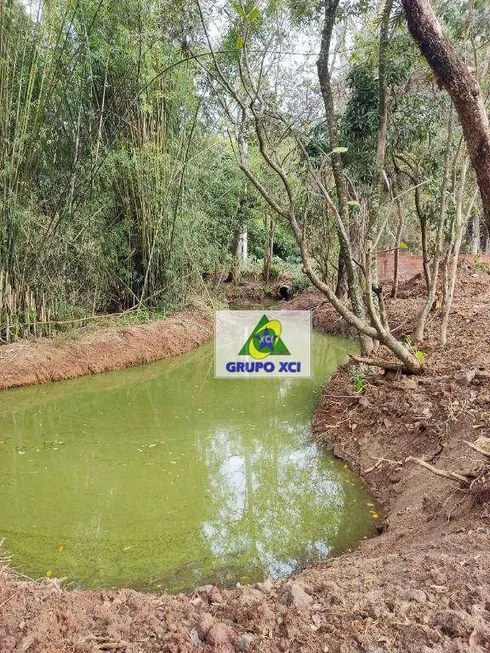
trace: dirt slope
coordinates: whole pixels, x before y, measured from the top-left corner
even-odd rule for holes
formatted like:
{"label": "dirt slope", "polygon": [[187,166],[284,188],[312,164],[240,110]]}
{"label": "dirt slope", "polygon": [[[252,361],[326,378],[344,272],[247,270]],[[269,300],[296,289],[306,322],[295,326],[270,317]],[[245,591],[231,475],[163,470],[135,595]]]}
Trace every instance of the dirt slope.
{"label": "dirt slope", "polygon": [[[463,272],[458,285],[450,339],[444,353],[437,350],[439,315],[432,314],[427,341],[423,347],[427,355],[427,373],[418,379],[371,376],[365,394],[353,394],[347,371],[340,371],[325,390],[317,412],[315,436],[332,444],[335,452],[356,468],[385,506],[386,518],[379,521],[380,535],[333,560],[306,569],[288,580],[225,591],[208,585],[189,596],[144,595],[128,590],[100,592],[65,591],[56,580],[46,579],[39,583],[24,580],[4,567],[0,572],[0,653],[13,651],[91,653],[97,651],[145,652],[240,651],[352,653],[411,652],[490,652],[490,487],[488,457],[471,449],[466,442],[484,442],[478,438],[489,436],[490,384],[481,372],[490,370],[490,277],[482,273]],[[418,284],[405,284],[401,298],[389,306],[393,325],[408,333],[414,308],[421,303]],[[315,292],[294,300],[295,307],[314,306],[317,326],[343,328]],[[421,459],[438,469],[459,473],[464,481],[443,478],[409,458]]]}
{"label": "dirt slope", "polygon": [[147,324],[131,326],[111,326],[72,333],[51,338],[29,339],[6,346],[0,347],[0,390],[21,386],[44,383],[112,370],[116,370],[144,364],[183,353],[194,348],[212,336],[214,328],[212,318],[196,308],[180,311],[167,318]]}

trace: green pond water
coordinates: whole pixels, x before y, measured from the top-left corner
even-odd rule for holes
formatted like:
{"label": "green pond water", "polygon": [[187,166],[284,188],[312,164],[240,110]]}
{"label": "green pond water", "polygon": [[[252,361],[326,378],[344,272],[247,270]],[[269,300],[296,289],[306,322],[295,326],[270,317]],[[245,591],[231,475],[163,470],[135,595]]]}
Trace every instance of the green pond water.
{"label": "green pond water", "polygon": [[127,586],[145,590],[164,589],[175,592],[212,582],[225,585],[287,575],[305,563],[341,552],[372,532],[371,499],[352,472],[307,438],[320,388],[353,346],[347,341],[314,334],[314,380],[214,380],[213,375],[213,346],[211,342],[181,357],[138,368],[52,384],[0,393],[0,538],[14,568],[31,577],[67,577],[76,587],[99,588]]}

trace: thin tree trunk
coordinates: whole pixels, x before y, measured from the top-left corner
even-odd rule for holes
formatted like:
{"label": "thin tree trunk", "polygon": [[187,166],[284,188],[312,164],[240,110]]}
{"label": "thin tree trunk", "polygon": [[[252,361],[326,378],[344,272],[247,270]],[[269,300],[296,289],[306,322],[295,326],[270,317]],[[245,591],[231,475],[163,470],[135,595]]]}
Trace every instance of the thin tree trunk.
{"label": "thin tree trunk", "polygon": [[418,217],[420,218],[421,236],[422,258],[424,279],[425,281],[427,291],[428,293],[431,285],[431,279],[429,267],[428,241],[427,226],[427,222],[426,217],[423,215]]}
{"label": "thin tree trunk", "polygon": [[391,296],[395,299],[397,297],[399,282],[399,264],[400,244],[404,221],[404,215],[400,197],[399,196],[398,187],[395,183],[394,191],[396,196],[396,201],[398,216],[398,220],[396,230],[395,240],[394,263],[393,284]]}
{"label": "thin tree trunk", "polygon": [[422,257],[424,278],[427,290],[429,292],[431,284],[431,277],[429,269],[428,237],[427,228],[427,216],[426,216],[422,206],[422,202],[420,190],[420,186],[417,184],[415,188],[415,204],[417,213],[419,220],[421,232],[421,241]]}
{"label": "thin tree trunk", "polygon": [[428,0],[402,0],[410,32],[430,66],[438,83],[448,92],[459,116],[472,165],[475,171],[482,199],[487,227],[490,229],[490,125],[478,80],[455,51],[452,45],[444,35],[437,18]]}
{"label": "thin tree trunk", "polygon": [[341,252],[339,252],[338,261],[337,283],[336,284],[335,293],[336,297],[344,301],[348,293],[347,288],[346,269],[344,259]]}
{"label": "thin tree trunk", "polygon": [[446,216],[446,207],[447,203],[446,198],[447,187],[450,176],[450,167],[449,163],[452,141],[453,116],[451,111],[448,127],[445,154],[444,158],[443,181],[441,186],[441,190],[439,214],[439,220],[437,230],[431,281],[426,302],[419,315],[413,338],[415,343],[421,343],[424,337],[426,321],[434,303],[436,296],[439,273],[439,265],[443,247],[444,227]]}
{"label": "thin tree trunk", "polygon": [[473,216],[472,227],[472,251],[471,249],[473,255],[477,255],[479,253],[481,245],[480,215],[476,211]]}
{"label": "thin tree trunk", "polygon": [[410,163],[410,161],[405,159],[399,154],[394,156],[395,170],[399,170],[396,160],[398,158],[404,162],[410,169],[410,171],[406,170],[401,171],[407,176],[414,186],[414,192],[415,206],[420,225],[423,271],[427,292],[429,291],[430,285],[429,259],[428,250],[427,218],[424,212],[418,176],[418,167]]}
{"label": "thin tree trunk", "polygon": [[443,308],[443,314],[441,328],[441,343],[444,347],[447,342],[447,333],[449,318],[453,300],[456,281],[459,255],[467,221],[468,221],[476,198],[476,190],[467,212],[466,217],[464,217],[463,208],[464,191],[469,160],[465,159],[462,166],[460,184],[458,190],[456,201],[456,213],[454,229],[454,244],[452,248],[452,257],[450,271],[448,271],[448,286]]}
{"label": "thin tree trunk", "polygon": [[379,56],[378,79],[379,90],[378,113],[379,121],[378,125],[376,157],[375,168],[372,185],[375,193],[379,192],[382,181],[382,176],[385,160],[387,137],[388,113],[387,56],[387,52],[389,44],[389,35],[390,17],[394,0],[385,0],[385,4],[382,15],[379,46]]}
{"label": "thin tree trunk", "polygon": [[263,270],[263,279],[266,284],[268,284],[270,279],[270,274],[271,260],[273,255],[273,251],[275,230],[275,217],[271,216],[270,218],[266,218],[266,233],[267,231],[266,242]]}
{"label": "thin tree trunk", "polygon": [[[317,64],[319,82],[325,107],[331,149],[334,150],[340,146],[339,140],[337,121],[331,83],[331,76],[329,62],[329,58],[332,35],[339,0],[324,0],[324,20],[320,52]],[[365,319],[366,315],[359,283],[358,273],[354,266],[350,245],[339,228],[338,232],[341,255],[344,259],[349,295],[354,314],[361,320]],[[349,198],[346,178],[344,174],[341,154],[334,151],[331,155],[333,173],[337,195],[339,216],[341,221],[345,226],[349,225]],[[372,352],[374,346],[372,340],[360,332],[361,346],[363,353],[368,354]]]}
{"label": "thin tree trunk", "polygon": [[241,228],[238,228],[235,234],[233,245],[233,260],[231,269],[228,278],[228,280],[234,283],[236,282],[238,278],[241,243]]}

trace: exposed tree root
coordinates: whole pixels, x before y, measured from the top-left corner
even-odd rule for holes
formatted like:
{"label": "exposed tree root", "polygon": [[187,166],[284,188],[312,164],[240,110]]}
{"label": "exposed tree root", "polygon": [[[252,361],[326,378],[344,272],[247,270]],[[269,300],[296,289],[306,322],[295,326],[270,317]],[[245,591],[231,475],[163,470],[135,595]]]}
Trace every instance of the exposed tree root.
{"label": "exposed tree root", "polygon": [[350,358],[356,362],[376,367],[378,367],[387,371],[398,372],[402,373],[406,371],[404,364],[374,359],[369,358],[360,356],[352,355],[351,353]]}
{"label": "exposed tree root", "polygon": [[[479,446],[478,444],[470,442],[466,440],[464,440],[465,444],[466,444],[471,448],[477,452],[485,456],[490,457],[490,450],[487,450]],[[490,439],[486,438],[484,439],[489,441],[490,444]]]}
{"label": "exposed tree root", "polygon": [[380,457],[374,458],[375,457],[372,458],[376,460],[376,463],[371,467],[363,471],[364,474],[368,474],[374,471],[375,470],[384,462],[394,465],[400,466],[404,463],[401,461],[393,460]]}
{"label": "exposed tree root", "polygon": [[470,478],[464,475],[458,473],[437,468],[423,460],[415,457],[409,456],[406,461],[408,462],[412,461],[427,469],[438,476],[446,478],[450,480],[457,481],[461,482],[467,485],[471,484],[470,483]]}

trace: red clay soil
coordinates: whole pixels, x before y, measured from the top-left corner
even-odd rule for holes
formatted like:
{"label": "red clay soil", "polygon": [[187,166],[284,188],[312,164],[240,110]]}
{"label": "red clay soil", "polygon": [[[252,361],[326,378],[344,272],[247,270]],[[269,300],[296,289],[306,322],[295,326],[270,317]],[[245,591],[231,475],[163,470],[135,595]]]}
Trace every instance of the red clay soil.
{"label": "red clay soil", "polygon": [[112,326],[80,331],[52,338],[28,339],[0,348],[0,390],[21,386],[57,381],[107,371],[121,369],[144,364],[183,353],[194,348],[212,336],[214,328],[212,318],[196,308],[181,310],[169,317],[143,325],[125,326]]}
{"label": "red clay soil", "polygon": [[[85,653],[100,651],[173,653],[217,651],[367,653],[489,652],[490,643],[490,457],[471,448],[467,441],[485,450],[489,434],[490,386],[485,374],[490,368],[490,277],[483,272],[462,272],[458,283],[448,345],[442,352],[438,344],[439,314],[432,314],[424,349],[427,355],[427,371],[420,377],[388,377],[380,372],[370,376],[364,393],[354,394],[347,369],[339,371],[324,391],[315,422],[315,434],[357,470],[383,504],[386,517],[379,522],[380,536],[364,541],[358,549],[299,572],[289,580],[224,590],[209,586],[197,589],[192,595],[146,595],[128,590],[96,592],[65,590],[52,578],[37,582],[23,579],[5,567],[0,572],[0,652]],[[402,289],[402,298],[390,304],[391,323],[409,333],[415,307],[420,305],[420,283],[407,283]],[[291,303],[296,307],[315,306],[315,324],[330,328],[336,319],[315,292],[308,292]],[[439,476],[443,473],[458,473],[461,478]],[[433,466],[427,469],[413,458]]]}

